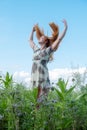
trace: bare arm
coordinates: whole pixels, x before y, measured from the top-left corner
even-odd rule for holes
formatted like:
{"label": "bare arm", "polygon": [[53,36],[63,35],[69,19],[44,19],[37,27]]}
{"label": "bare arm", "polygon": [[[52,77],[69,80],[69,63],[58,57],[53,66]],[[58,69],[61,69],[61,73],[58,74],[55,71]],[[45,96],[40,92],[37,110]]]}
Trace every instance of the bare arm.
{"label": "bare arm", "polygon": [[29,42],[32,49],[34,48],[35,44],[33,41],[33,37],[35,30],[35,25],[32,29],[29,39]]}
{"label": "bare arm", "polygon": [[62,33],[63,34],[60,34],[56,40],[56,42],[55,40],[51,47],[53,51],[54,49],[55,51],[55,48],[59,46],[60,43],[64,37],[66,33],[67,29],[67,24],[66,20],[63,20],[64,25],[64,29]]}

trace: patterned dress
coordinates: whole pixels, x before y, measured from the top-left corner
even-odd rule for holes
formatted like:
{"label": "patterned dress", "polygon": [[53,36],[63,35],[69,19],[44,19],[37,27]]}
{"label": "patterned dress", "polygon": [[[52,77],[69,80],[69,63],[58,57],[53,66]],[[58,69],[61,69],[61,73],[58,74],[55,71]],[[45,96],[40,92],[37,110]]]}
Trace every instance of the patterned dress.
{"label": "patterned dress", "polygon": [[53,52],[53,49],[52,51],[51,47],[46,48],[41,50],[38,46],[35,45],[34,47],[33,62],[31,74],[31,87],[36,87],[41,86],[43,88],[50,88],[50,84],[49,75],[48,71],[47,64],[49,61],[50,56]]}

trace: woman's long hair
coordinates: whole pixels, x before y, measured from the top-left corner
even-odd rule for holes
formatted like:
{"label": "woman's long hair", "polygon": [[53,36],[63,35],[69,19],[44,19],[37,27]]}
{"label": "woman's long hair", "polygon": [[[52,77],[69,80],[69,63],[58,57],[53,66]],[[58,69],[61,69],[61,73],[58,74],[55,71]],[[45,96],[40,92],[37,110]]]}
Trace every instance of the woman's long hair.
{"label": "woman's long hair", "polygon": [[[47,43],[46,46],[48,47],[52,45],[57,38],[59,34],[59,29],[58,24],[57,26],[54,22],[50,22],[52,23],[49,23],[50,28],[51,26],[52,32],[52,36],[50,36],[50,37],[45,35],[43,29],[42,31],[38,25],[35,26],[36,35],[38,40],[40,39],[40,37],[44,35],[47,39]],[[55,48],[55,52],[57,50],[58,46]]]}
{"label": "woman's long hair", "polygon": [[[36,36],[39,41],[40,37],[44,35],[47,41],[46,43],[46,47],[48,47],[52,45],[57,38],[59,34],[59,29],[58,24],[57,26],[54,22],[50,22],[52,23],[49,23],[50,28],[51,26],[52,32],[52,36],[50,36],[50,37],[45,35],[43,29],[42,31],[38,25],[35,26]],[[50,61],[54,60],[53,59],[53,54],[51,54],[49,60]],[[57,50],[58,46],[55,48],[55,52]]]}

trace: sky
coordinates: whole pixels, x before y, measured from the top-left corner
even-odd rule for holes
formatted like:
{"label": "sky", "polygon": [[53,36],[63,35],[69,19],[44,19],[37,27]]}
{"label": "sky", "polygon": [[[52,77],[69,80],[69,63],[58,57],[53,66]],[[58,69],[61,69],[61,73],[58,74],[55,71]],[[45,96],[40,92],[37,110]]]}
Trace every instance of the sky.
{"label": "sky", "polygon": [[[51,34],[51,30],[49,26],[49,22],[54,22],[59,25],[60,35],[63,30],[64,26],[62,22],[63,19],[66,19],[68,26],[68,30],[58,49],[54,54],[54,61],[48,64],[49,71],[53,71],[57,69],[66,69],[75,68],[77,67],[82,68],[87,67],[87,54],[86,56],[87,50],[87,0],[36,0],[0,0],[0,72],[4,73],[8,72],[12,74],[21,72],[28,74],[27,76],[30,76],[32,64],[32,59],[33,53],[32,49],[31,49],[28,41],[32,28],[37,22],[41,28],[44,28],[44,32],[50,36]],[[38,46],[38,42],[34,34],[34,41]]]}

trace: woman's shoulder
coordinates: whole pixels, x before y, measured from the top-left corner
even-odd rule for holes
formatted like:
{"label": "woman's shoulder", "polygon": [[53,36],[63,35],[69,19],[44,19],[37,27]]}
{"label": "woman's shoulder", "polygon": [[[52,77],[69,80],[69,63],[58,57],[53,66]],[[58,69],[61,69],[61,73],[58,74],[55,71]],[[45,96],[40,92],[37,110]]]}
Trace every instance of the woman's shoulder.
{"label": "woman's shoulder", "polygon": [[35,44],[33,49],[34,51],[35,52],[41,49]]}
{"label": "woman's shoulder", "polygon": [[50,46],[45,49],[45,50],[47,54],[50,54],[54,52],[54,49],[53,51],[51,46]]}

